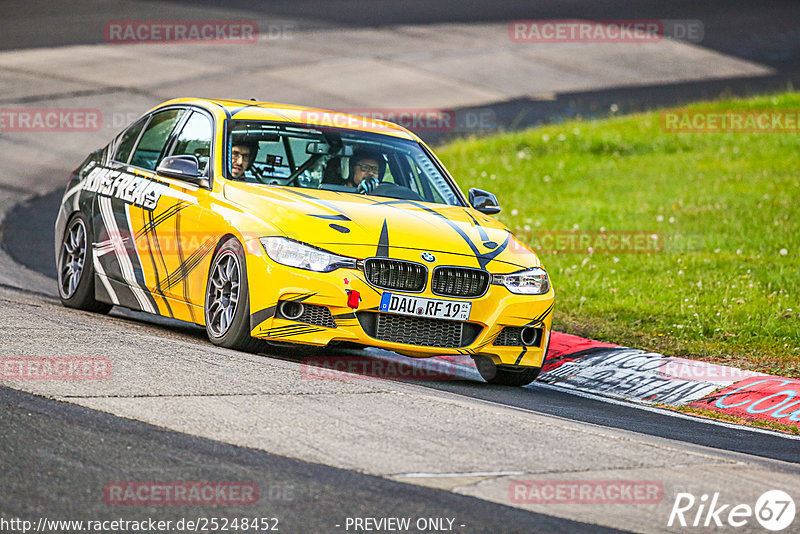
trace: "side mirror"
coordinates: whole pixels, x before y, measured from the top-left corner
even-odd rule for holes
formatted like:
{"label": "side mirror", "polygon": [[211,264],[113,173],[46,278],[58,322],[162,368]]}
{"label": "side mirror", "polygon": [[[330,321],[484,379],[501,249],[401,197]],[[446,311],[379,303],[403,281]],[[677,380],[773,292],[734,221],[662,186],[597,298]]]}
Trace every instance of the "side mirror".
{"label": "side mirror", "polygon": [[209,187],[208,179],[200,174],[198,158],[192,155],[179,155],[165,157],[159,164],[156,170],[157,173],[164,176],[178,179],[204,187]]}
{"label": "side mirror", "polygon": [[495,195],[489,192],[475,188],[470,188],[468,195],[470,205],[480,212],[491,215],[499,213],[501,209]]}

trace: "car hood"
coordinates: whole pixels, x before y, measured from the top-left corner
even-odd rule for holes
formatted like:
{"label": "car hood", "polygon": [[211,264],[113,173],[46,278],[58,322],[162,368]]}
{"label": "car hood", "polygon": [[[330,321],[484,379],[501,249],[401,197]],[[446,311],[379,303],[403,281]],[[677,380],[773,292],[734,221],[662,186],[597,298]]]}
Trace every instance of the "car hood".
{"label": "car hood", "polygon": [[391,250],[395,248],[454,254],[465,256],[465,265],[486,268],[491,264],[500,262],[515,267],[531,267],[541,265],[535,254],[498,221],[471,208],[337,192],[234,182],[227,182],[224,187],[225,198],[253,215],[278,228],[289,238],[342,254],[356,250],[360,251],[359,257],[392,256]]}

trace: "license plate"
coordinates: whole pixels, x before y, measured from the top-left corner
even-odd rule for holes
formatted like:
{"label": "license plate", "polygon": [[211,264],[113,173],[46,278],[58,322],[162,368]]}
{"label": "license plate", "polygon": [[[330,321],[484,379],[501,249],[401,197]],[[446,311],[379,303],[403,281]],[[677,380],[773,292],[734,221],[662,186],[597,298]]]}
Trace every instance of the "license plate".
{"label": "license plate", "polygon": [[412,296],[383,292],[380,304],[380,311],[412,316],[467,321],[471,310],[471,302],[453,301]]}

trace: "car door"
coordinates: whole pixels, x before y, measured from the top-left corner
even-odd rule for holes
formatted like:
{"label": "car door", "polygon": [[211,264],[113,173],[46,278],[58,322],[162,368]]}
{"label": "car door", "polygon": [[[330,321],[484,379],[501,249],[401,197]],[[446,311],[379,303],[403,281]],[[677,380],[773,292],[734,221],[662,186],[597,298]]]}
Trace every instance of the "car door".
{"label": "car door", "polygon": [[[155,170],[176,132],[188,115],[187,108],[173,107],[154,112],[135,123],[119,137],[106,165],[93,170],[88,184],[96,193],[93,209],[94,259],[96,271],[101,282],[99,291],[105,291],[113,303],[153,313],[188,319],[185,307],[176,311],[169,298],[171,282],[180,276],[180,262],[175,259],[176,239],[173,225],[178,214],[196,203],[196,197],[184,192],[181,185],[157,175]],[[192,217],[191,210],[181,217],[181,222]],[[165,243],[165,251],[158,248],[161,243]]]}
{"label": "car door", "polygon": [[[161,231],[165,241],[170,239],[173,244],[172,251],[168,258],[162,252],[159,257],[165,264],[166,277],[161,277],[163,290],[169,297],[184,304],[192,322],[201,322],[208,266],[215,247],[222,234],[200,226],[203,207],[208,205],[209,188],[191,182],[158,176],[158,180],[163,180],[171,186],[167,193],[175,197],[172,220]],[[194,109],[189,112],[176,131],[164,155],[173,156],[192,156],[197,158],[200,175],[208,179],[210,184],[212,164],[214,122],[210,114],[200,109]]]}

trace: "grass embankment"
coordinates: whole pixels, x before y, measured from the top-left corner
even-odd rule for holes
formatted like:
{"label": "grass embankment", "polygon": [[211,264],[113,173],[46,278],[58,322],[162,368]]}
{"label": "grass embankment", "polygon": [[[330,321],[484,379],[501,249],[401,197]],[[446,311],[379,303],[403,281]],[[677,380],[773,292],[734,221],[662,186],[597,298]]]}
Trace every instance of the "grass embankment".
{"label": "grass embankment", "polygon": [[[659,112],[587,121],[578,120],[484,138],[457,141],[436,150],[464,190],[474,186],[496,192],[504,211],[498,217],[531,246],[551,233],[642,233],[662,235],[662,250],[648,253],[559,252],[539,254],[556,288],[555,328],[566,332],[668,354],[706,360],[784,376],[800,377],[800,146],[800,133],[673,133],[664,130]],[[700,104],[684,109],[705,110],[800,110],[800,92],[774,96]]]}

